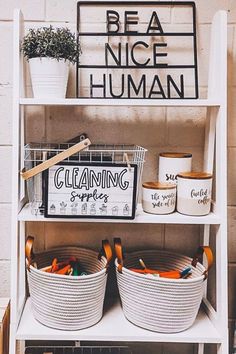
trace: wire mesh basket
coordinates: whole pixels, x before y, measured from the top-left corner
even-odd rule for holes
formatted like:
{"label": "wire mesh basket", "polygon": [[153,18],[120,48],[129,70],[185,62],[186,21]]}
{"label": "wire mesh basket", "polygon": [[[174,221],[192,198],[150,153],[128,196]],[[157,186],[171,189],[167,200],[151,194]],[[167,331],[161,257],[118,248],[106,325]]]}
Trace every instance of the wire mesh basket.
{"label": "wire mesh basket", "polygon": [[[95,145],[93,144],[82,151],[74,154],[63,161],[65,162],[82,163],[91,164],[89,163],[114,164],[133,164],[137,165],[137,184],[136,205],[138,201],[142,178],[143,166],[145,158],[146,149],[140,146],[134,145],[103,145],[99,144]],[[50,158],[60,153],[74,145],[70,143],[55,144],[47,143],[30,143],[25,146],[24,153],[25,170],[29,170]],[[28,198],[30,203],[32,213],[36,215],[39,213],[43,214],[44,210],[44,197],[43,192],[44,188],[42,188],[44,181],[43,174],[41,173],[27,181]]]}
{"label": "wire mesh basket", "polygon": [[36,346],[38,347],[26,347],[25,352],[25,354],[132,354],[132,352],[130,348],[122,346],[123,347],[117,346],[99,346],[89,347],[91,346],[75,347],[64,346],[50,347],[40,347]]}

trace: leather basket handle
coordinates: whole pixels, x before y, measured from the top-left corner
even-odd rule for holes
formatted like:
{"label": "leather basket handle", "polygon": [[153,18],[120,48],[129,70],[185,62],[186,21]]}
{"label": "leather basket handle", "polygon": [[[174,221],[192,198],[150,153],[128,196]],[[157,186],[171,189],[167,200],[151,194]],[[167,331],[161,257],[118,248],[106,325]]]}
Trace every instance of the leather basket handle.
{"label": "leather basket handle", "polygon": [[207,268],[203,273],[203,274],[205,277],[206,280],[208,276],[208,273],[213,264],[214,260],[213,254],[211,248],[208,246],[200,246],[197,251],[194,257],[193,258],[192,262],[192,266],[196,267],[197,263],[201,261],[202,263],[203,254],[207,255],[206,256],[207,262]]}
{"label": "leather basket handle", "polygon": [[102,241],[102,248],[98,256],[99,261],[103,255],[107,260],[107,263],[106,268],[108,269],[110,263],[112,259],[113,253],[112,254],[112,249],[108,240],[107,239],[103,240]]}
{"label": "leather basket handle", "polygon": [[90,145],[91,145],[91,141],[88,138],[76,144],[47,160],[27,171],[21,171],[21,175],[24,180],[27,180],[40,173],[55,165],[60,162],[74,154],[82,150]]}
{"label": "leather basket handle", "polygon": [[118,268],[117,268],[120,273],[122,273],[123,263],[123,258],[124,260],[123,254],[121,240],[120,238],[114,238],[114,243],[115,251],[118,262]]}
{"label": "leather basket handle", "polygon": [[34,237],[30,236],[28,236],[26,241],[25,250],[25,255],[28,263],[27,266],[28,270],[30,270],[30,265],[33,263],[34,257],[33,249]]}

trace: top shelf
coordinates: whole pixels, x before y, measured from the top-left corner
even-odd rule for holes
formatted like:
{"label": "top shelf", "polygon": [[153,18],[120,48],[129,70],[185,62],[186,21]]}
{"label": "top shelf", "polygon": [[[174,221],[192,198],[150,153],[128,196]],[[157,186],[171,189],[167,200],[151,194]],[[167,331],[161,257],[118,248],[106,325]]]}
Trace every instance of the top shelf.
{"label": "top shelf", "polygon": [[20,102],[21,105],[28,105],[33,106],[37,105],[60,106],[123,106],[144,106],[167,107],[204,107],[215,107],[220,106],[220,101],[211,99],[170,99],[172,100],[162,99],[100,99],[78,98],[80,99],[75,98],[55,99],[54,98],[50,99],[23,98],[21,97]]}

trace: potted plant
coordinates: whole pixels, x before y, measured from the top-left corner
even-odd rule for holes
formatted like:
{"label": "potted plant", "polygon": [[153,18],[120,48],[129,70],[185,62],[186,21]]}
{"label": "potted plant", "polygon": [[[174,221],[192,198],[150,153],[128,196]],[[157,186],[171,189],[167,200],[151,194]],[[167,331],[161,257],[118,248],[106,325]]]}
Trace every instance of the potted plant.
{"label": "potted plant", "polygon": [[21,45],[21,51],[29,63],[34,97],[37,98],[49,98],[47,97],[65,98],[69,72],[69,65],[70,63],[74,64],[77,60],[80,53],[80,49],[77,43],[75,34],[71,33],[68,28],[54,28],[51,26],[33,29],[29,29],[29,31],[23,39]]}

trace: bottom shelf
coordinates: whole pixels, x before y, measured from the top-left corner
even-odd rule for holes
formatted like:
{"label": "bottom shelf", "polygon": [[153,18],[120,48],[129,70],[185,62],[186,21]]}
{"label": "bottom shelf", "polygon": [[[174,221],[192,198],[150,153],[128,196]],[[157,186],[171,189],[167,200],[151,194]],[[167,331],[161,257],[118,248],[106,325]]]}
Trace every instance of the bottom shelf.
{"label": "bottom shelf", "polygon": [[26,302],[18,329],[16,335],[16,340],[54,340],[89,341],[104,341],[127,342],[165,342],[198,343],[220,343],[222,339],[218,332],[209,319],[205,312],[201,309],[193,326],[187,330],[183,332],[172,334],[163,334],[149,331],[138,327],[129,322],[124,316],[120,304],[118,300],[111,300],[107,301],[104,311],[104,315],[101,321],[97,324],[87,329],[76,331],[64,331],[52,329],[42,325],[34,319],[31,309],[31,301],[29,297]]}

